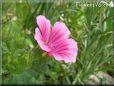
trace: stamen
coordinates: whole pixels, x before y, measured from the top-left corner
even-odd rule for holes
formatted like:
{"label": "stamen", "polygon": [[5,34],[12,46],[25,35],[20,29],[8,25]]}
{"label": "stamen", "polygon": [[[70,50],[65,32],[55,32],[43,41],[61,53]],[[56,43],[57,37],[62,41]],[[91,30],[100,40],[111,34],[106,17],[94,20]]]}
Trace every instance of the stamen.
{"label": "stamen", "polygon": [[45,43],[48,44],[48,38]]}

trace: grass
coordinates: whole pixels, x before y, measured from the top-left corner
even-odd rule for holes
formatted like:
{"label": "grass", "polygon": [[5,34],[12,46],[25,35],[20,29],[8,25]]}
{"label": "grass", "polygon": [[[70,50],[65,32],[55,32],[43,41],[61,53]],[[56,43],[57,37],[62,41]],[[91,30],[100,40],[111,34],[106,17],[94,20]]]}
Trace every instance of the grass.
{"label": "grass", "polygon": [[[113,46],[113,35],[112,37],[113,31],[112,29],[113,25],[113,19],[112,19],[114,12],[113,13],[113,8],[107,7],[109,6],[103,7],[90,7],[78,6],[77,7],[75,3],[58,3],[60,2],[54,3],[32,3],[27,1],[23,3],[19,3],[3,2],[2,5],[2,58],[2,75],[3,79],[2,83],[5,84],[59,84],[85,84],[88,82],[89,78],[90,75],[95,74],[99,71],[108,72],[113,72],[114,70]],[[46,57],[42,57],[42,55],[43,51],[41,50],[39,46],[34,39],[34,31],[37,24],[36,23],[36,16],[38,16],[39,15],[44,15],[48,18],[50,19],[52,25],[53,23],[57,21],[64,21],[65,23],[69,28],[71,32],[71,37],[75,39],[78,43],[78,47],[79,49],[76,63],[70,65],[63,62],[59,62],[55,60],[52,58]]]}

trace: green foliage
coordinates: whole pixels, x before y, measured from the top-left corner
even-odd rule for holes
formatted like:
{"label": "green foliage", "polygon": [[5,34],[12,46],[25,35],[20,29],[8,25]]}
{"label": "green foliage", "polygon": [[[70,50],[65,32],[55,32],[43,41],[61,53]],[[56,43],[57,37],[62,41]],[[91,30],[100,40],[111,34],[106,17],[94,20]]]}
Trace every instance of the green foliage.
{"label": "green foliage", "polygon": [[[33,84],[31,83],[40,84],[86,84],[90,75],[99,72],[97,71],[112,72],[114,71],[113,46],[112,41],[113,40],[112,35],[113,31],[112,30],[113,23],[112,23],[113,8],[105,7],[88,7],[78,6],[77,7],[75,3],[58,3],[60,2],[54,3],[34,3],[26,1],[27,2],[21,3],[9,3],[4,2],[2,6],[2,46],[3,58],[2,56],[3,69],[2,73],[3,79],[3,84]],[[36,25],[37,27],[36,20],[36,16],[38,15],[44,15],[48,18],[49,18],[52,24],[57,21],[64,21],[65,23],[69,28],[71,32],[71,37],[75,39],[78,43],[78,49],[79,49],[77,58],[77,62],[73,64],[67,64],[63,62],[59,62],[54,59],[53,57],[49,57],[48,55],[43,56],[43,52],[44,53],[34,39],[34,32]]]}

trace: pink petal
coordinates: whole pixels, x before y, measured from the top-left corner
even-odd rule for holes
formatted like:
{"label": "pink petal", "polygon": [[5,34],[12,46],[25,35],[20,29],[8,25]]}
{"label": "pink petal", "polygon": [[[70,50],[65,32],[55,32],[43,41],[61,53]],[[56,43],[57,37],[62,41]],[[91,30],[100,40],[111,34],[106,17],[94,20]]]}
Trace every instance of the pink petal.
{"label": "pink petal", "polygon": [[50,43],[54,44],[54,42],[55,42],[60,39],[60,40],[66,38],[64,39],[69,38],[70,32],[66,25],[62,22],[56,22],[53,27],[52,30],[49,40],[49,45]]}
{"label": "pink petal", "polygon": [[51,29],[50,25],[50,21],[44,16],[40,16],[42,15],[36,17],[37,23],[41,33],[42,37],[42,38],[45,42],[48,41],[50,34]]}
{"label": "pink petal", "polygon": [[60,55],[55,53],[51,53],[52,57],[53,55],[55,59],[59,61],[63,60],[63,59]]}
{"label": "pink petal", "polygon": [[74,49],[78,50],[77,43],[75,40],[71,39],[65,39],[62,41],[57,41],[59,42],[55,44],[55,49],[56,47],[55,51],[57,52],[60,51],[58,52],[63,51],[66,49],[66,50],[69,49],[76,50]]}
{"label": "pink petal", "polygon": [[71,62],[72,64],[72,61],[70,57],[68,56],[70,55],[62,54],[61,55],[61,56],[63,59],[65,63],[67,63]]}
{"label": "pink petal", "polygon": [[49,45],[48,47],[44,41],[43,42],[42,36],[38,28],[35,29],[35,33],[34,37],[35,39],[42,49],[48,52],[52,49],[49,48]]}
{"label": "pink petal", "polygon": [[[55,45],[56,49],[52,51],[54,53],[59,55],[59,59],[61,57],[66,63],[71,62],[75,62],[76,61],[76,57],[78,52],[78,49],[76,41],[72,39],[65,39],[65,40],[60,43],[59,43]],[[57,57],[54,56],[56,60]]]}

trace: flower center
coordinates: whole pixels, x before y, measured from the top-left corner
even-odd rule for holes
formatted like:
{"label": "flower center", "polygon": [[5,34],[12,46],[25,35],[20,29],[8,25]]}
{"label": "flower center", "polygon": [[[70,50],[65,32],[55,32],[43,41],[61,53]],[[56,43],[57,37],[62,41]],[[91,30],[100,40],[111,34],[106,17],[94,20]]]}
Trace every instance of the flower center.
{"label": "flower center", "polygon": [[48,39],[46,39],[45,43],[48,44]]}

